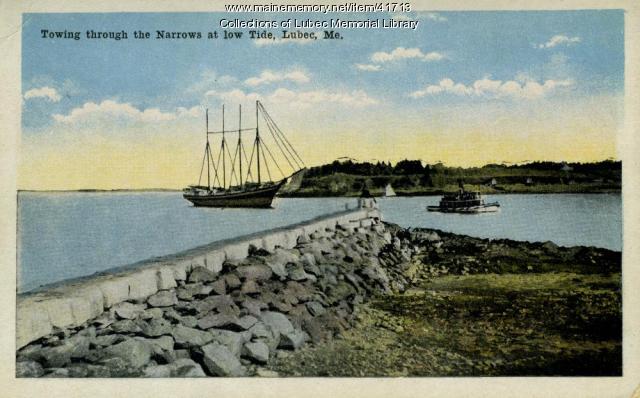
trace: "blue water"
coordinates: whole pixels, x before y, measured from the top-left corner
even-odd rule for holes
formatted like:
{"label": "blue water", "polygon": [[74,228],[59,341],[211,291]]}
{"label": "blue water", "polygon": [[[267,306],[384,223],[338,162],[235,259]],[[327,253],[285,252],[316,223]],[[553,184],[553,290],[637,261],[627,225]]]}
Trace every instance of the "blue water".
{"label": "blue water", "polygon": [[[153,257],[170,254],[215,241],[291,224],[343,209],[346,205],[355,206],[355,199],[339,198],[277,199],[273,210],[194,208],[177,193],[143,193],[20,193],[18,197],[18,290],[22,292],[53,282],[86,275]],[[476,236],[493,238],[502,237],[520,240],[539,241],[551,240],[561,245],[589,245],[621,250],[622,232],[621,197],[615,194],[587,195],[500,195],[488,200],[498,200],[502,207],[501,213],[474,215],[428,213],[425,206],[437,203],[438,197],[386,198],[377,200],[386,220],[405,226],[428,227]]]}

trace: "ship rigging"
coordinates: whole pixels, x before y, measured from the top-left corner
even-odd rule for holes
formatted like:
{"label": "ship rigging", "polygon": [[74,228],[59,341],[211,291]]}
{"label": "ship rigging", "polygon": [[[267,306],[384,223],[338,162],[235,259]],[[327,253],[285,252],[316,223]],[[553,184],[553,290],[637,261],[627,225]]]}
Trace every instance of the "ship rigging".
{"label": "ship rigging", "polygon": [[[242,128],[242,107],[238,106],[238,129],[226,129],[225,124],[225,109],[223,104],[222,111],[222,130],[210,132],[208,110],[205,115],[206,133],[206,143],[198,183],[184,189],[182,196],[196,206],[211,207],[246,207],[267,208],[271,207],[274,196],[289,181],[301,179],[306,166],[301,157],[261,103],[256,101],[255,115],[256,119],[255,127]],[[248,155],[243,141],[243,133],[252,135],[252,144]],[[211,140],[213,136],[220,136],[220,145],[217,151],[212,150]],[[228,134],[237,134],[237,141],[234,148],[227,138]],[[202,184],[206,169],[206,186]],[[264,136],[269,137],[270,145],[265,141]],[[275,148],[268,147],[275,142]],[[259,120],[263,121],[262,127]]]}

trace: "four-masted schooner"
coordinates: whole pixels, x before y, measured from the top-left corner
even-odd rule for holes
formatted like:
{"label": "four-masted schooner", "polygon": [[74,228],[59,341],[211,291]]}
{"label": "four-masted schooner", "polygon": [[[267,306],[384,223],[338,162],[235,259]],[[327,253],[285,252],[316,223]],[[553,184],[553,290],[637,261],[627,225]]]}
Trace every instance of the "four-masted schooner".
{"label": "four-masted schooner", "polygon": [[[277,192],[294,176],[300,176],[305,167],[304,162],[260,102],[256,100],[256,126],[242,129],[242,108],[239,106],[239,121],[237,129],[225,130],[224,104],[222,110],[222,131],[209,131],[208,109],[206,113],[206,145],[198,184],[189,186],[183,190],[183,197],[197,206],[206,207],[236,207],[269,208]],[[241,135],[246,131],[255,132],[250,157],[245,151]],[[209,135],[221,135],[221,140],[217,158],[214,160]],[[280,151],[275,156],[260,134],[265,130]],[[237,145],[232,155],[226,135],[231,133],[238,133]],[[273,181],[269,163],[269,159],[283,177],[279,180]],[[285,160],[293,173],[287,176],[278,163],[277,157]],[[205,164],[207,185],[201,185]],[[260,129],[259,123],[261,115],[267,128]],[[268,179],[263,178],[266,170]]]}

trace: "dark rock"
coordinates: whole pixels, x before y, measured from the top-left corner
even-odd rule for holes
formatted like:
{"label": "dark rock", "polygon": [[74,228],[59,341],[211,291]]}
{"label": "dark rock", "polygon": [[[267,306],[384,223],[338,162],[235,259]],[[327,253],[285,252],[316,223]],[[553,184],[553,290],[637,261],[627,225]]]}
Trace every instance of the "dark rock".
{"label": "dark rock", "polygon": [[178,299],[177,299],[175,291],[171,291],[165,290],[166,291],[161,291],[151,296],[147,300],[148,304],[153,307],[167,307],[172,306],[178,303]]}
{"label": "dark rock", "polygon": [[205,366],[210,373],[214,375],[226,377],[230,376],[235,377],[245,375],[245,369],[233,353],[228,350],[228,348],[218,343],[212,343],[202,347],[203,361]]}
{"label": "dark rock", "polygon": [[188,280],[190,283],[207,282],[211,282],[217,280],[217,275],[213,272],[203,267],[198,266],[193,269],[189,275]]}
{"label": "dark rock", "polygon": [[44,374],[44,370],[41,364],[35,361],[28,360],[26,361],[20,361],[16,362],[16,377],[19,378],[40,377]]}
{"label": "dark rock", "polygon": [[285,348],[297,350],[299,348],[308,340],[309,336],[305,332],[297,330],[287,333],[283,333],[281,336],[280,342],[278,346],[280,348]]}
{"label": "dark rock", "polygon": [[268,362],[269,356],[269,348],[264,342],[258,341],[256,342],[251,342],[245,343],[242,352],[242,356],[247,358],[254,362],[260,363],[264,363]]}

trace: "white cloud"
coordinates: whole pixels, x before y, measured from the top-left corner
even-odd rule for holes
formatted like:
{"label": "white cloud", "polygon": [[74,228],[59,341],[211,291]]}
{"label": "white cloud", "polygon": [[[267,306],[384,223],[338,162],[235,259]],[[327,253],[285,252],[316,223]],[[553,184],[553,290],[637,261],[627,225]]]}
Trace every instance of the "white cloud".
{"label": "white cloud", "polygon": [[213,96],[232,103],[251,103],[260,100],[270,104],[279,104],[301,108],[305,108],[317,104],[321,104],[326,105],[330,104],[345,105],[355,107],[364,107],[377,104],[377,100],[371,97],[365,92],[361,90],[345,91],[338,90],[332,91],[323,89],[296,91],[283,88],[279,88],[270,93],[262,95],[254,92],[245,92],[242,90],[236,89],[228,91],[218,92],[213,91],[207,92],[207,96]]}
{"label": "white cloud", "polygon": [[355,64],[355,66],[358,70],[374,72],[379,71],[382,69],[380,65],[370,64]]}
{"label": "white cloud", "polygon": [[519,99],[533,99],[540,98],[552,92],[561,87],[567,87],[574,84],[572,80],[547,80],[541,83],[531,80],[521,81],[511,80],[507,81],[493,80],[489,78],[484,78],[476,81],[470,85],[465,85],[461,83],[456,83],[451,79],[445,78],[435,85],[428,85],[423,89],[412,92],[408,95],[413,98],[418,98],[446,93],[461,96],[478,96],[498,98],[503,97]]}
{"label": "white cloud", "polygon": [[398,47],[390,52],[376,52],[371,56],[371,60],[375,63],[384,63],[407,59],[418,59],[426,62],[439,61],[446,58],[442,53],[434,52],[425,53],[418,48],[410,48]]}
{"label": "white cloud", "polygon": [[581,38],[576,36],[574,37],[569,37],[565,35],[555,35],[549,39],[546,43],[539,44],[537,47],[541,49],[555,47],[559,45],[570,45],[581,42]]}
{"label": "white cloud", "polygon": [[81,106],[72,110],[66,115],[58,114],[54,114],[53,117],[56,122],[66,124],[73,124],[107,120],[112,121],[137,122],[149,122],[153,123],[157,122],[172,121],[182,117],[196,117],[200,115],[201,111],[198,107],[189,108],[179,107],[173,112],[164,112],[156,108],[149,108],[141,110],[128,103],[122,103],[111,100],[105,100],[100,103],[88,102]]}
{"label": "white cloud", "polygon": [[238,89],[232,89],[234,90],[222,91],[211,90],[205,93],[205,96],[210,97],[215,97],[227,102],[235,104],[238,103],[238,104],[254,102],[263,98],[259,94],[255,93],[246,93],[242,90]]}
{"label": "white cloud", "polygon": [[62,99],[60,95],[56,89],[48,86],[43,87],[30,89],[24,95],[24,99],[42,98],[48,101],[53,102],[58,102]]}
{"label": "white cloud", "polygon": [[280,72],[269,70],[264,70],[259,76],[246,79],[244,83],[249,86],[256,86],[276,82],[287,81],[291,81],[297,83],[305,83],[310,81],[310,79],[306,72],[298,69],[285,72]]}

